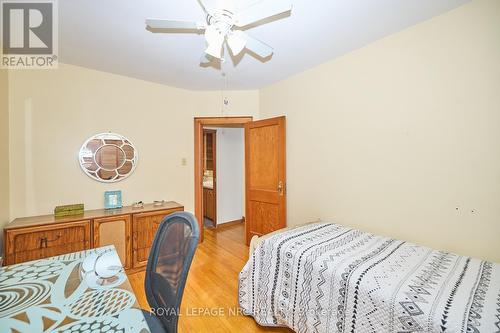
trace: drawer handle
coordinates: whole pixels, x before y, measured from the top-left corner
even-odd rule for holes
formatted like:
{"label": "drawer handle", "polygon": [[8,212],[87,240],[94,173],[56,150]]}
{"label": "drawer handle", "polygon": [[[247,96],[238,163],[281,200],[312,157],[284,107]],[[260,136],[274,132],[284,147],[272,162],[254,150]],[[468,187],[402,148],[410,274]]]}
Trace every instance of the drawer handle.
{"label": "drawer handle", "polygon": [[48,242],[52,242],[57,240],[61,238],[61,234],[58,234],[54,239],[50,240],[46,237],[44,237],[40,238],[40,248],[47,248],[48,246]]}

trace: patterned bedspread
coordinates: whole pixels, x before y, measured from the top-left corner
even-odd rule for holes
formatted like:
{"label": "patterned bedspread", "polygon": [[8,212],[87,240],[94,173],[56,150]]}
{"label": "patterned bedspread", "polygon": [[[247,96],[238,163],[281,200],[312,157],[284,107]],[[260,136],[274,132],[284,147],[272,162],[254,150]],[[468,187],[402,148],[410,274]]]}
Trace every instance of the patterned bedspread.
{"label": "patterned bedspread", "polygon": [[266,239],[258,246],[239,275],[239,304],[245,314],[253,316],[258,323],[265,326],[287,326],[298,332],[500,332],[500,264],[473,259],[351,229],[339,225],[322,223],[309,225],[274,235]]}

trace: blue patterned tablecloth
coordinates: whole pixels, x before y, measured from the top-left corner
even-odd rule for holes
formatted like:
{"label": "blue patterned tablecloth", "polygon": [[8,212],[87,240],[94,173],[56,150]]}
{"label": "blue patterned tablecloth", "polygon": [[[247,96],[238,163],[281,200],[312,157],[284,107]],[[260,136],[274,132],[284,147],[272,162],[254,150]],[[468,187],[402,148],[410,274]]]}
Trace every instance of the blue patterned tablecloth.
{"label": "blue patterned tablecloth", "polygon": [[20,332],[33,333],[42,332],[87,333],[104,332],[111,333],[118,332],[127,333],[132,332],[148,333],[149,329],[131,287],[123,270],[116,277],[112,283],[104,286],[90,286],[80,273],[80,267],[85,257],[95,253],[100,254],[111,251],[117,256],[113,245],[9,266],[0,268],[0,332]]}

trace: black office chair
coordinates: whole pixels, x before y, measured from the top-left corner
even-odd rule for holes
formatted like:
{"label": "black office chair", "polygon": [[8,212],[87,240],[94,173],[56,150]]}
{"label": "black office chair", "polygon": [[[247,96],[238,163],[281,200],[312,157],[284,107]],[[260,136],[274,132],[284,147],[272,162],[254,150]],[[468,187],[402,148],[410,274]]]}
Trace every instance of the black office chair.
{"label": "black office chair", "polygon": [[190,266],[199,240],[199,228],[197,220],[192,214],[185,212],[178,212],[167,216],[161,223],[156,233],[150,252],[145,275],[145,290],[148,303],[152,309],[152,313],[145,311],[144,315],[152,333],[161,332],[173,333],[177,332],[179,310],[185,285]]}

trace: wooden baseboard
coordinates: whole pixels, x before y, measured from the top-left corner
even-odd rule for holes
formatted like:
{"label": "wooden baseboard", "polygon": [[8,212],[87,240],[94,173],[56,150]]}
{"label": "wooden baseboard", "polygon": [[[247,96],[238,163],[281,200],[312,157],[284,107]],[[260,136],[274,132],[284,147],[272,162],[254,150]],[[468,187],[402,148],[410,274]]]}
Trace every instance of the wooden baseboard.
{"label": "wooden baseboard", "polygon": [[245,219],[243,216],[241,219],[231,221],[223,223],[217,224],[216,230],[222,230],[239,224],[242,223],[244,223]]}

